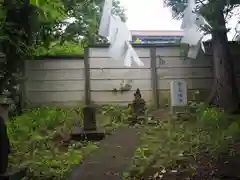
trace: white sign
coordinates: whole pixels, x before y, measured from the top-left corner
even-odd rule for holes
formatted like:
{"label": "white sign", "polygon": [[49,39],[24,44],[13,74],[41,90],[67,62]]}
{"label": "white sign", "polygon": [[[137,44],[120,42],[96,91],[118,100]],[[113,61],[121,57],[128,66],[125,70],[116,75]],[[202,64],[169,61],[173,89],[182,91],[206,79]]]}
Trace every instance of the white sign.
{"label": "white sign", "polygon": [[175,81],[171,81],[170,87],[171,93],[171,106],[186,106],[187,104],[187,82],[183,80],[173,80]]}

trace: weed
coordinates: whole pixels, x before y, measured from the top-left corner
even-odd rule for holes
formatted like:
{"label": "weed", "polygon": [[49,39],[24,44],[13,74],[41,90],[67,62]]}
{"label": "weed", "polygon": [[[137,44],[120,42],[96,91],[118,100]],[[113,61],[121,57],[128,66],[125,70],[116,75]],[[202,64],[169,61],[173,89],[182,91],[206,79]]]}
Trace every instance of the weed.
{"label": "weed", "polygon": [[[98,143],[84,142],[78,143],[80,142],[69,141],[69,135],[73,125],[82,125],[82,120],[83,116],[82,112],[82,108],[72,109],[41,108],[40,108],[28,110],[21,116],[17,117],[9,122],[7,126],[8,128],[8,132],[11,145],[11,153],[9,157],[9,161],[10,167],[18,166],[19,167],[28,167],[29,169],[27,176],[27,179],[48,179],[57,180],[66,179],[67,176],[72,167],[78,164],[98,147]],[[108,130],[118,127],[119,124],[124,121],[125,109],[115,107],[113,110],[110,105],[100,110],[98,118],[99,124],[104,127],[108,126]],[[114,119],[115,116],[121,119]]]}
{"label": "weed", "polygon": [[[154,127],[152,126],[146,126],[146,132],[142,137],[142,142],[140,147],[136,151],[134,159],[133,157],[132,167],[130,175],[133,178],[139,178],[143,177],[147,178],[156,173],[160,173],[160,176],[169,172],[176,172],[180,169],[179,164],[184,164],[184,170],[185,168],[192,177],[196,172],[196,168],[194,164],[197,162],[203,153],[207,153],[211,157],[216,158],[220,153],[228,152],[230,144],[234,144],[239,139],[240,131],[240,124],[237,120],[237,117],[231,117],[222,110],[214,107],[208,107],[203,104],[190,103],[191,108],[192,106],[193,113],[188,116],[192,118],[185,121],[178,120],[178,121],[171,120],[162,122]],[[164,170],[164,174],[160,172]]]}

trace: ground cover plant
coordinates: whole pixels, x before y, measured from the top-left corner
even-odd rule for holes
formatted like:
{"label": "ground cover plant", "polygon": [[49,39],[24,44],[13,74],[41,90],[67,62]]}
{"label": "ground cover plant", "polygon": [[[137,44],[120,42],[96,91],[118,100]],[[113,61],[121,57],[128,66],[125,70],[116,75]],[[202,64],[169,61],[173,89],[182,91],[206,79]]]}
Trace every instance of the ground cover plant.
{"label": "ground cover plant", "polygon": [[[192,113],[184,116],[184,118],[172,119],[166,121],[162,121],[153,126],[145,125],[146,132],[142,137],[141,144],[137,150],[133,159],[132,166],[130,172],[124,175],[125,179],[165,179],[169,180],[176,179],[196,178],[213,179],[217,177],[220,179],[229,175],[228,179],[234,177],[240,177],[238,171],[231,172],[239,161],[239,147],[240,127],[239,116],[228,115],[223,110],[216,108],[203,105],[191,104]],[[228,161],[228,165],[224,163]]]}
{"label": "ground cover plant", "polygon": [[[11,153],[9,157],[9,163],[10,167],[27,167],[28,171],[26,179],[58,179],[56,180],[66,179],[73,166],[78,164],[86,157],[96,149],[98,148],[98,143],[88,142],[79,142],[69,141],[69,136],[72,126],[78,124],[82,126],[83,121],[82,120],[83,116],[81,107],[76,109],[41,108],[27,110],[24,114],[13,119],[7,124],[9,137],[11,145]],[[98,126],[101,126],[109,132],[123,124],[124,119],[120,118],[124,113],[128,113],[126,109],[110,105],[98,108],[97,118]],[[122,116],[126,118],[126,115]]]}

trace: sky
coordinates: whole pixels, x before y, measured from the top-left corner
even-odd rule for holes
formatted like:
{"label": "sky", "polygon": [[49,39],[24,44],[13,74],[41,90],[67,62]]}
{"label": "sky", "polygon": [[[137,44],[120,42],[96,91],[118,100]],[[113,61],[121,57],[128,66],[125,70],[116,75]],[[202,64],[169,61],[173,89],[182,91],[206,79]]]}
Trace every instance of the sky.
{"label": "sky", "polygon": [[128,28],[131,30],[180,30],[181,21],[173,20],[172,17],[170,9],[166,8],[163,8],[163,0],[120,0],[123,7],[126,8],[126,13],[128,18],[127,23]]}
{"label": "sky", "polygon": [[[180,30],[181,20],[177,21],[172,18],[171,10],[168,8],[163,6],[163,0],[120,0],[122,6],[126,9],[126,13],[128,18],[127,22],[126,22],[129,29],[132,30]],[[234,18],[228,23],[228,27],[236,27],[235,26],[237,20],[238,19]],[[233,28],[231,32],[229,33],[229,37],[230,39],[234,36],[235,32],[234,28]]]}

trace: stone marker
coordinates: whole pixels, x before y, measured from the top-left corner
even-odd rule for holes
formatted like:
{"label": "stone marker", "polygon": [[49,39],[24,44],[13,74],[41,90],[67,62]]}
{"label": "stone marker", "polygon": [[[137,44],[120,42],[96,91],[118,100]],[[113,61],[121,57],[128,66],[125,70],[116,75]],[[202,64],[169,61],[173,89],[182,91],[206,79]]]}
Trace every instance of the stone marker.
{"label": "stone marker", "polygon": [[171,81],[171,112],[172,114],[176,114],[185,112],[187,105],[188,101],[187,100],[187,82],[183,80],[173,80],[175,81]]}
{"label": "stone marker", "polygon": [[74,127],[71,134],[71,139],[74,140],[81,141],[85,140],[96,141],[102,140],[105,136],[104,132],[97,130],[96,117],[96,109],[94,106],[88,105],[83,108],[83,116],[84,120],[83,121],[84,123],[83,128],[78,127]]}

